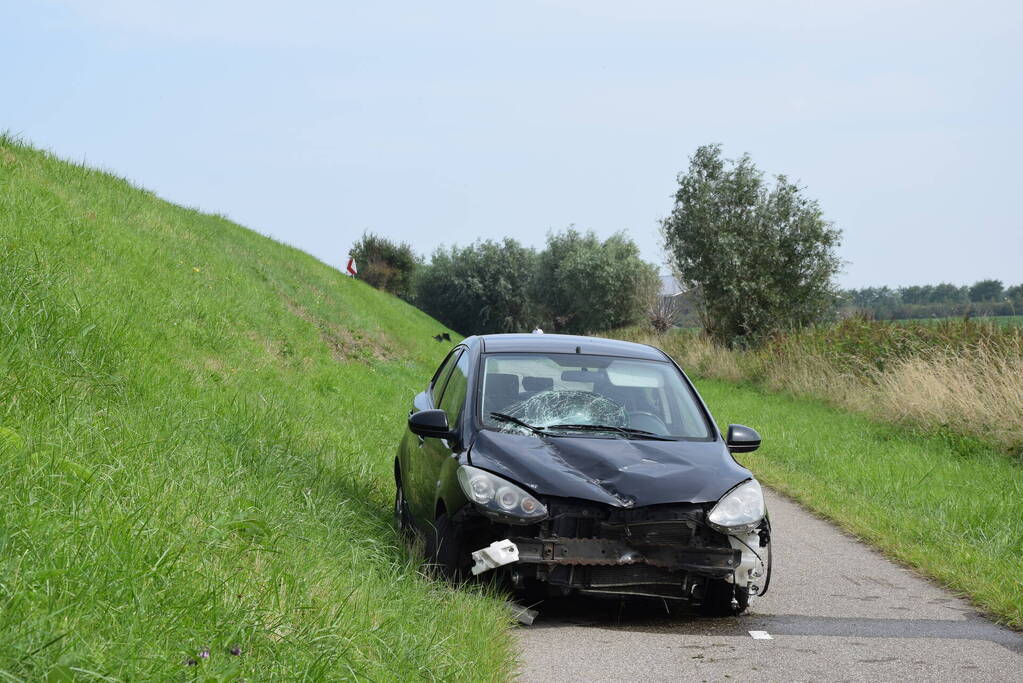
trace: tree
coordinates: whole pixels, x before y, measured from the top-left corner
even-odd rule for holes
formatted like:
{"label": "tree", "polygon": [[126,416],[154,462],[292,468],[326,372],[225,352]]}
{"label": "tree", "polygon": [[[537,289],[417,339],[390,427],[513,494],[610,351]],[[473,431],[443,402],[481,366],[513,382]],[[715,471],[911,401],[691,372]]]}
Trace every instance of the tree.
{"label": "tree", "polygon": [[394,294],[410,302],[413,296],[413,282],[416,270],[420,266],[421,260],[413,251],[410,245],[403,242],[398,244],[372,233],[364,232],[361,238],[351,246],[350,255],[355,259],[358,269],[358,277],[374,287]]}
{"label": "tree", "polygon": [[968,299],[968,290],[964,287],[960,287],[950,283],[940,283],[933,288],[932,294],[929,303],[965,303]]}
{"label": "tree", "polygon": [[1006,299],[1010,301],[1015,306],[1019,306],[1023,305],[1023,284],[1013,286],[1006,289],[1005,294]]}
{"label": "tree", "polygon": [[813,323],[830,312],[835,298],[833,279],[841,264],[835,252],[842,234],[823,218],[818,203],[803,196],[800,188],[780,174],[770,189],[748,155],[726,164],[718,144],[699,147],[690,160],[688,172],[678,176],[679,185],[671,215],[662,221],[663,244],[680,280],[696,301],[703,326],[713,338],[729,345],[754,345],[775,331]]}
{"label": "tree", "polygon": [[911,286],[900,288],[898,291],[901,301],[906,304],[917,305],[924,304],[929,302],[933,292],[933,287],[929,285]]}
{"label": "tree", "polygon": [[583,234],[571,227],[562,233],[548,233],[546,249],[539,255],[537,272],[534,284],[534,297],[543,311],[544,322],[551,331],[574,333],[590,333],[637,323],[645,317],[652,298],[661,286],[656,267],[643,261],[635,243],[622,233],[617,233],[602,242],[591,230]]}
{"label": "tree", "polygon": [[423,267],[416,282],[416,302],[421,309],[462,334],[478,334],[532,330],[534,314],[529,295],[536,262],[536,252],[507,237],[503,242],[479,241],[469,246],[436,249],[429,266]]}
{"label": "tree", "polygon": [[993,279],[990,279],[977,282],[969,288],[969,300],[972,302],[997,301],[1004,299],[1002,281]]}

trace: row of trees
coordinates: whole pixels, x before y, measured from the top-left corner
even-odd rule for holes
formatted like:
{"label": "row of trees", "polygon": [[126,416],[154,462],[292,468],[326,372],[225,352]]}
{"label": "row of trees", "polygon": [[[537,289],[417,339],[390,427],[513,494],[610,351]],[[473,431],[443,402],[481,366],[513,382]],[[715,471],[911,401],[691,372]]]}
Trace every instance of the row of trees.
{"label": "row of trees", "polygon": [[1007,287],[1000,280],[988,279],[979,281],[969,286],[958,286],[948,283],[904,287],[900,288],[877,287],[843,290],[839,297],[839,307],[842,312],[865,311],[877,318],[894,319],[961,316],[966,315],[1013,315],[1023,312],[1023,284]]}
{"label": "row of trees", "polygon": [[834,282],[842,264],[836,253],[842,233],[824,218],[819,204],[781,174],[768,183],[747,154],[735,160],[723,159],[719,144],[698,147],[685,173],[679,174],[673,210],[662,222],[663,247],[685,295],[673,300],[658,299],[660,284],[655,267],[640,260],[638,247],[621,233],[601,242],[592,232],[582,233],[573,229],[551,234],[541,252],[510,239],[437,249],[428,264],[405,245],[367,234],[352,248],[365,280],[406,299],[464,334],[527,330],[538,324],[552,331],[582,333],[601,331],[648,319],[659,329],[668,328],[684,308],[693,311],[710,337],[728,346],[755,346],[777,332],[804,326],[844,313],[863,311],[887,318],[1016,313],[1023,308],[1023,285],[1007,288],[998,280],[985,280],[964,288],[949,284],[839,291]]}
{"label": "row of trees", "polygon": [[408,243],[396,244],[374,234],[365,234],[350,250],[359,265],[361,279],[378,288],[397,294],[462,334],[527,331],[538,325],[549,331],[572,333],[597,332],[639,322],[659,294],[660,282],[656,267],[641,260],[638,246],[621,232],[601,241],[594,233],[570,229],[548,235],[546,247],[539,251],[508,238],[501,241],[485,240],[468,245],[437,248],[429,262],[416,256]]}

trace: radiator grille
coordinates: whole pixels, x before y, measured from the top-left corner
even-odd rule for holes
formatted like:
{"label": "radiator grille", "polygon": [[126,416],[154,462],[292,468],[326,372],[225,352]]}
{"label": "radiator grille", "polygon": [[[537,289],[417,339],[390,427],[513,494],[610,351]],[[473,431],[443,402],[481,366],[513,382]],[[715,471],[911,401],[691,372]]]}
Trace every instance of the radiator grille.
{"label": "radiator grille", "polygon": [[654,585],[658,584],[679,585],[681,581],[681,573],[647,565],[638,564],[632,565],[609,567],[595,567],[590,570],[589,585],[594,588],[605,587],[639,585]]}

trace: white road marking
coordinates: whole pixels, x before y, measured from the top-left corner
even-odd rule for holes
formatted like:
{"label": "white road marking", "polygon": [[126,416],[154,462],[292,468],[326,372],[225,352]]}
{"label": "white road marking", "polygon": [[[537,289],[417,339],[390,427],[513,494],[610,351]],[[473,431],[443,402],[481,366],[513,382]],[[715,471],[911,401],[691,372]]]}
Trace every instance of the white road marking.
{"label": "white road marking", "polygon": [[749,631],[750,636],[754,639],[760,639],[769,640],[773,638],[768,632],[764,631]]}

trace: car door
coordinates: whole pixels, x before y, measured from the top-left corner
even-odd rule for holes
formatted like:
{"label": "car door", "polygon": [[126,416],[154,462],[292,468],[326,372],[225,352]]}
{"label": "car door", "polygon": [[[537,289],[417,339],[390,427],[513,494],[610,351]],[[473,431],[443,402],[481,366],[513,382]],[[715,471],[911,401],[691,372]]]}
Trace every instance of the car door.
{"label": "car door", "polygon": [[[420,453],[424,482],[429,488],[428,495],[424,486],[424,500],[430,506],[423,511],[422,519],[433,520],[435,516],[435,508],[441,481],[441,473],[446,463],[462,445],[455,440],[426,438]],[[470,354],[465,350],[458,357],[441,393],[437,407],[444,411],[447,416],[449,429],[458,432],[466,403],[468,385]]]}
{"label": "car door", "polygon": [[[406,456],[402,466],[402,481],[410,510],[417,519],[433,521],[434,485],[425,451],[427,447],[425,439],[407,431],[404,440],[407,445],[405,450]],[[463,352],[463,347],[456,347],[448,355],[438,368],[426,390],[415,397],[410,413],[438,407],[443,391],[459,357]]]}

